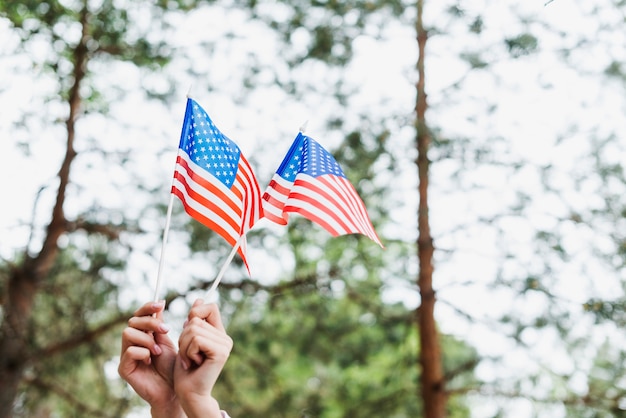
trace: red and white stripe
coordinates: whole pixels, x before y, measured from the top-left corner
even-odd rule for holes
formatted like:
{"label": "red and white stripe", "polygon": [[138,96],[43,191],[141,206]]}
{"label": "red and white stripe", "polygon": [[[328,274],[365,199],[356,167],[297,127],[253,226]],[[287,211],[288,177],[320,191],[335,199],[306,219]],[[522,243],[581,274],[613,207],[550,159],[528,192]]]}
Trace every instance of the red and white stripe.
{"label": "red and white stripe", "polygon": [[265,217],[272,221],[283,225],[287,223],[289,213],[296,212],[321,226],[334,236],[356,233],[364,234],[380,245],[382,245],[372,225],[363,202],[351,183],[346,178],[329,174],[317,177],[313,177],[303,173],[299,173],[294,182],[287,181],[276,173],[263,197]]}
{"label": "red and white stripe", "polygon": [[[216,232],[232,246],[263,216],[261,193],[253,171],[244,156],[241,154],[238,168],[234,184],[229,188],[211,174],[190,160],[187,154],[181,151],[177,157],[172,186],[172,193],[179,197],[187,213],[196,220]],[[244,244],[237,250],[247,266]]]}

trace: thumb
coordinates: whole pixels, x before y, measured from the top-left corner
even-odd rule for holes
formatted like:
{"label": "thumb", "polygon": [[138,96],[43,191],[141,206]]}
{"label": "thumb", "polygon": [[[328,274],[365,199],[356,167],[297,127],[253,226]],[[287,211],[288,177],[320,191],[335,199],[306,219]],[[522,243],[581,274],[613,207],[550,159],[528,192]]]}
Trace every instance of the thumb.
{"label": "thumb", "polygon": [[156,332],[153,334],[156,345],[157,344],[160,346],[176,350],[173,342],[169,336],[168,331],[169,333],[169,328],[166,324],[162,323],[159,327],[165,331],[161,332]]}

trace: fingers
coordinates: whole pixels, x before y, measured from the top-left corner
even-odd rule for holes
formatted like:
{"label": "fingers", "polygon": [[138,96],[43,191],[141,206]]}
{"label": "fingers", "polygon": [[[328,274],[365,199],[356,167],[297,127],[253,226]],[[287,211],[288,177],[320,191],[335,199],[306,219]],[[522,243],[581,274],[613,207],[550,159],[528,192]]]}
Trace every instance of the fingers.
{"label": "fingers", "polygon": [[136,316],[129,319],[128,324],[129,327],[140,330],[144,332],[152,332],[160,334],[165,334],[169,331],[169,327],[165,324],[161,318],[155,318],[151,316],[136,317]]}
{"label": "fingers", "polygon": [[126,380],[131,375],[133,371],[137,368],[138,362],[142,362],[148,366],[151,362],[151,355],[150,350],[142,347],[131,346],[126,350],[122,354],[118,368],[118,372],[120,376]]}
{"label": "fingers", "polygon": [[122,354],[131,346],[140,346],[149,349],[153,354],[157,355],[162,352],[156,341],[167,341],[167,337],[162,338],[160,335],[165,334],[169,331],[169,327],[163,323],[163,310],[165,305],[164,300],[160,302],[154,302],[146,303],[135,312],[133,317],[128,320],[128,327],[122,332]]}
{"label": "fingers", "polygon": [[135,346],[144,348],[155,355],[161,354],[162,350],[160,346],[156,342],[153,334],[145,332],[142,330],[128,326],[122,333],[122,355],[130,348]]}
{"label": "fingers", "polygon": [[165,301],[161,300],[156,302],[150,302],[146,303],[136,310],[134,314],[135,317],[145,316],[149,316],[155,314],[162,313],[165,307]]}
{"label": "fingers", "polygon": [[204,304],[203,299],[197,299],[190,310],[188,317],[188,321],[190,321],[194,318],[198,318],[203,319],[214,327],[223,332],[225,332],[218,306],[214,303],[208,304]]}
{"label": "fingers", "polygon": [[151,364],[151,353],[148,349],[141,347],[136,346],[132,346],[127,349],[123,354],[120,363],[120,370],[123,366],[131,366],[136,367],[133,365],[137,362],[142,362],[147,365]]}
{"label": "fingers", "polygon": [[[186,323],[179,339],[180,357],[183,365],[187,368],[193,363],[200,365],[207,359],[214,363],[223,365],[230,354],[233,344],[232,340],[226,333],[217,304],[205,304],[202,299],[198,299],[193,304]],[[124,371],[129,373],[137,367],[139,361],[151,365],[151,355],[159,356],[163,353],[175,352],[175,348],[166,334],[170,330],[163,322],[164,301],[158,302],[149,302],[141,306],[128,321],[128,327],[122,332],[122,353],[119,369],[121,375]]]}
{"label": "fingers", "polygon": [[193,363],[200,365],[207,359],[216,363],[225,363],[232,349],[233,343],[232,339],[222,330],[215,327],[200,317],[193,317],[185,327],[179,339],[179,355],[186,370]]}

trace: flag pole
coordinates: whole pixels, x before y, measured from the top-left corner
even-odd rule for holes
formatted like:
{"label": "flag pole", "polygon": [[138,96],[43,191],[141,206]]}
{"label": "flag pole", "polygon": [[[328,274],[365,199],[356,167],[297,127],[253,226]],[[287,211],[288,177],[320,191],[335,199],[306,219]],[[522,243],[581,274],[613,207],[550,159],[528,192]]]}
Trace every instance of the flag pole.
{"label": "flag pole", "polygon": [[[160,258],[158,267],[156,285],[155,284],[154,301],[157,302],[158,300],[159,292],[161,283],[161,279],[164,261],[164,256],[170,227],[174,198],[174,194],[170,192],[170,198],[167,211],[166,219],[166,223],[164,228]],[[191,92],[192,85],[190,85],[186,96],[189,100]],[[172,178],[172,186],[174,183],[174,178]],[[176,168],[176,163],[175,162],[174,173]]]}
{"label": "flag pole", "polygon": [[206,300],[211,300],[212,293],[213,293],[219,284],[227,268],[231,262],[235,254],[241,245],[242,242],[245,238],[245,234],[240,236],[239,240],[236,242],[226,260],[207,293]]}
{"label": "flag pole", "polygon": [[166,222],[163,234],[162,244],[159,264],[158,268],[156,286],[155,285],[154,301],[157,302],[158,301],[159,291],[161,280],[162,272],[164,261],[164,256],[171,220],[172,211],[174,199],[174,194],[170,194],[170,200],[168,206],[166,218]]}

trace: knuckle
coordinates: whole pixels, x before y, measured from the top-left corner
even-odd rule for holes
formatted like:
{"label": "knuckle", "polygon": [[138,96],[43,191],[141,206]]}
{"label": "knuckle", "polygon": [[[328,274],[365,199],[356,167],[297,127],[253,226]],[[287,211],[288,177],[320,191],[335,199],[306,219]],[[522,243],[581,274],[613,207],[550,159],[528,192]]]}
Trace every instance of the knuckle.
{"label": "knuckle", "polygon": [[122,337],[127,338],[129,338],[132,333],[132,328],[129,326],[130,327],[126,327],[122,332]]}
{"label": "knuckle", "polygon": [[198,327],[201,327],[204,321],[200,318],[198,317],[194,317],[190,319],[188,324],[187,327],[190,327],[194,329]]}

